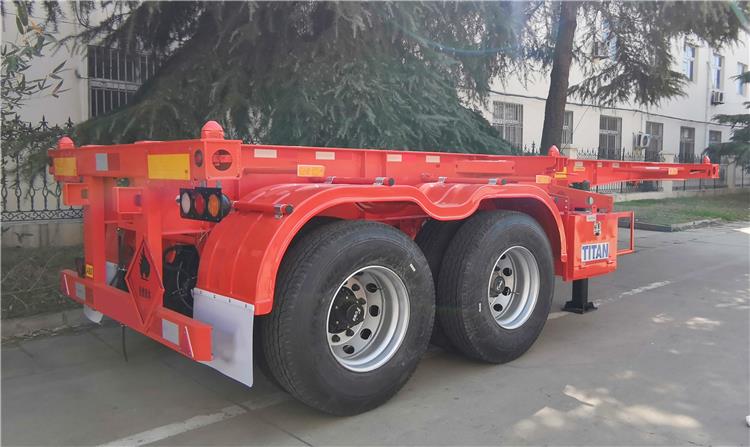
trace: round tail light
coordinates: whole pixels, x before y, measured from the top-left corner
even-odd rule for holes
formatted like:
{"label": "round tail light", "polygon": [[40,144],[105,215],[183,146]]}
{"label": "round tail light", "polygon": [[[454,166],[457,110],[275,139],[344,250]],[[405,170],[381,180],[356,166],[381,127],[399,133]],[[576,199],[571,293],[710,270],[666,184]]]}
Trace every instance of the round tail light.
{"label": "round tail light", "polygon": [[202,216],[204,213],[206,209],[206,201],[202,194],[196,194],[196,196],[193,205],[195,211],[198,216]]}
{"label": "round tail light", "polygon": [[219,198],[216,194],[211,194],[208,199],[208,211],[209,215],[215,218],[219,216],[221,207],[221,202]]}
{"label": "round tail light", "polygon": [[212,156],[212,164],[216,170],[220,171],[224,171],[228,170],[231,166],[233,161],[231,154],[227,150],[223,149],[218,149]]}
{"label": "round tail light", "polygon": [[180,199],[180,205],[182,213],[185,215],[189,214],[191,207],[192,203],[190,195],[188,192],[183,192]]}

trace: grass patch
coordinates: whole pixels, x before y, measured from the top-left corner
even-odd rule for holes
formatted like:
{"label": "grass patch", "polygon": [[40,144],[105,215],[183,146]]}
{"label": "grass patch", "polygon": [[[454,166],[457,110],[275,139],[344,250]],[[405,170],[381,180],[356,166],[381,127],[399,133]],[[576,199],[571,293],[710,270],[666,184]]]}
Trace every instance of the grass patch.
{"label": "grass patch", "polygon": [[657,200],[651,199],[619,202],[614,205],[617,210],[635,211],[636,221],[664,225],[689,222],[699,220],[718,218],[727,221],[737,221],[750,220],[750,190],[737,193],[707,196],[701,196],[663,199]]}
{"label": "grass patch", "polygon": [[2,311],[2,319],[13,318],[76,307],[79,305],[59,292],[59,271],[66,268],[75,268],[75,258],[83,255],[81,245],[73,247],[13,248],[3,248],[2,253],[0,291],[2,298],[0,302]]}

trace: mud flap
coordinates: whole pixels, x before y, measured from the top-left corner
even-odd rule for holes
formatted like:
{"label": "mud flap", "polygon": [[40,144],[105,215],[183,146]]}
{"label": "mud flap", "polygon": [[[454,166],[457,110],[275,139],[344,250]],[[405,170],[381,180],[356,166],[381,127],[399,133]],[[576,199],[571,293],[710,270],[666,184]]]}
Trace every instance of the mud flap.
{"label": "mud flap", "polygon": [[236,380],[250,387],[253,383],[253,366],[252,362],[254,305],[197,288],[193,288],[194,308],[193,318],[212,326],[212,351],[213,359],[203,363]]}
{"label": "mud flap", "polygon": [[[100,312],[95,310],[86,304],[85,303],[85,289],[84,292],[84,297],[82,298],[84,302],[83,307],[83,311],[85,316],[91,321],[97,324],[100,324],[103,318],[103,314]],[[106,270],[106,280],[107,284],[111,284],[118,270],[118,264],[107,261],[105,264]],[[76,287],[85,287],[81,284],[80,286],[76,282]]]}

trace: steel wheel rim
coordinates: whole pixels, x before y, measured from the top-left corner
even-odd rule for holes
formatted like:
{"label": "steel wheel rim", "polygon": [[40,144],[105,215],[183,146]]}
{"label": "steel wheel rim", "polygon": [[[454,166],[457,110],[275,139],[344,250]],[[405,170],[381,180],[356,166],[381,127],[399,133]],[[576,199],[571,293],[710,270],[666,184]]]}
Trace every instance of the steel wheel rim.
{"label": "steel wheel rim", "polygon": [[[374,265],[362,268],[351,274],[338,288],[331,299],[326,320],[326,335],[329,348],[333,356],[340,365],[354,372],[367,372],[377,369],[393,357],[405,336],[409,319],[409,295],[403,280],[394,272],[386,267]],[[363,312],[362,321],[357,323],[354,317],[359,311]]]}
{"label": "steel wheel rim", "polygon": [[495,321],[500,327],[510,330],[515,329],[523,325],[531,316],[538,300],[540,285],[540,277],[539,268],[535,257],[527,248],[520,246],[513,246],[504,251],[496,261],[493,267],[488,285],[488,298],[490,311]]}

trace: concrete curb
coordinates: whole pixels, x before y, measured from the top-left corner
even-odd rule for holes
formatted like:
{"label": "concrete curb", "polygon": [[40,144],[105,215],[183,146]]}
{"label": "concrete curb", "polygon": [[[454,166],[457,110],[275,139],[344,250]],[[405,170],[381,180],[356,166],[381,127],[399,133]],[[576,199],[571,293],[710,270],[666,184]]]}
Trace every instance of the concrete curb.
{"label": "concrete curb", "polygon": [[86,318],[81,308],[75,308],[62,311],[42,314],[28,317],[15,318],[2,321],[1,325],[2,341],[18,338],[28,338],[40,335],[50,334],[65,330],[76,329],[96,325]]}
{"label": "concrete curb", "polygon": [[[688,229],[709,226],[721,222],[722,220],[718,218],[713,218],[682,223],[666,225],[655,224],[635,221],[635,228],[638,229],[650,231],[667,232],[671,232],[682,231]],[[629,228],[629,223],[620,223],[620,227],[625,228]]]}

